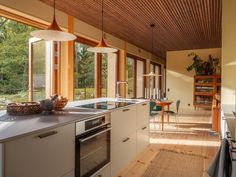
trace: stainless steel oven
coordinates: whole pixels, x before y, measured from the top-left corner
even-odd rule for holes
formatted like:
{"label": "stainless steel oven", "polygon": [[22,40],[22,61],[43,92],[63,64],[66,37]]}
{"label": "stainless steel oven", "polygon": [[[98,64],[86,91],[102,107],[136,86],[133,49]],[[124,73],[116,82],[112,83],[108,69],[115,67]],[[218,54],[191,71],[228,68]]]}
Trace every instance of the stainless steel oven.
{"label": "stainless steel oven", "polygon": [[110,163],[110,146],[111,142],[110,137],[111,136],[110,119],[109,114],[105,114],[91,119],[79,122],[76,123],[76,148],[75,153],[76,151],[75,160],[75,169],[76,177],[89,177],[95,173],[102,168]]}

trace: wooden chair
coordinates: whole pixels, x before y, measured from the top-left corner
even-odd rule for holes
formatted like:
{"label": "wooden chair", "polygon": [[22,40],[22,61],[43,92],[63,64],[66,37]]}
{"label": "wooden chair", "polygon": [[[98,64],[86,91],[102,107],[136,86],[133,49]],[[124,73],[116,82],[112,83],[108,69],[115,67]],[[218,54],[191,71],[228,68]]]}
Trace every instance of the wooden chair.
{"label": "wooden chair", "polygon": [[162,110],[162,107],[160,106],[156,106],[156,103],[154,101],[150,101],[150,113],[149,111],[150,115],[150,118],[154,118],[154,123],[155,125],[156,118]]}
{"label": "wooden chair", "polygon": [[175,118],[175,122],[177,126],[175,127],[177,127],[177,131],[178,131],[179,121],[179,115],[178,117],[179,114],[180,100],[177,100],[176,103],[176,112],[175,112],[171,110],[167,111],[169,110],[165,111],[164,110],[165,114],[171,115],[169,116],[174,116]]}

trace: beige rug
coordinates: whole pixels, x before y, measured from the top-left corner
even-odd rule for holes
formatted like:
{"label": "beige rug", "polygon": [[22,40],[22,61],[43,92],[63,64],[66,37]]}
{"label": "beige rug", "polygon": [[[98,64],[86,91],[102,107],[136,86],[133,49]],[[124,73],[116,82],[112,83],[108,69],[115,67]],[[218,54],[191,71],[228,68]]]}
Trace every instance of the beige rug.
{"label": "beige rug", "polygon": [[[202,177],[203,173],[204,157],[200,156],[186,154],[168,151],[160,151],[156,156],[148,167],[143,176],[141,177]],[[168,159],[172,159],[171,161]]]}

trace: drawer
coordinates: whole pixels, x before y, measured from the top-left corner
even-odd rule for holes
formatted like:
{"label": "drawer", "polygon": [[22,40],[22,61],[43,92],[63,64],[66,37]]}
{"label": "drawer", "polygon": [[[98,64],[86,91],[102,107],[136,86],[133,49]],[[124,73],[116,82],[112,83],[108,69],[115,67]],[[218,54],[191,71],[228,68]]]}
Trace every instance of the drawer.
{"label": "drawer", "polygon": [[70,124],[61,127],[45,131],[11,141],[5,143],[4,153],[5,157],[5,177],[58,177],[62,176],[66,174],[70,171],[75,168],[74,161],[75,163],[75,124]]}
{"label": "drawer", "polygon": [[137,107],[137,128],[141,128],[149,123],[149,102],[145,102],[147,103],[138,104]]}
{"label": "drawer", "polygon": [[111,128],[112,126],[111,135],[111,144],[115,144],[114,143],[122,140],[122,139],[127,137],[127,135],[131,134],[136,131],[136,106],[132,106],[125,108],[117,110],[116,110],[113,112],[111,112]]}
{"label": "drawer", "polygon": [[149,124],[146,124],[148,125],[141,127],[143,128],[137,129],[137,154],[138,154],[144,150],[149,144]]}
{"label": "drawer", "polygon": [[130,161],[136,156],[136,133],[134,133],[121,141],[115,144],[111,147],[111,176],[113,177],[117,176],[119,172],[121,172],[122,169],[127,166]]}
{"label": "drawer", "polygon": [[105,167],[95,174],[90,177],[111,177],[111,165],[110,164],[106,166]]}

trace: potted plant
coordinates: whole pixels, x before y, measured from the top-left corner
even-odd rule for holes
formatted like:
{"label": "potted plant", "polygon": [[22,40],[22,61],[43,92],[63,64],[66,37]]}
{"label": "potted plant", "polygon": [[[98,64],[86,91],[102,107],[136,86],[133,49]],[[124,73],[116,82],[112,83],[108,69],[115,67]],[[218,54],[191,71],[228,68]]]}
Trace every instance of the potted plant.
{"label": "potted plant", "polygon": [[189,57],[192,57],[193,63],[185,69],[188,71],[195,70],[195,74],[198,75],[207,75],[220,74],[220,62],[219,58],[213,58],[212,55],[209,55],[208,59],[205,61],[202,60],[197,54],[193,52],[193,53],[188,54]]}

